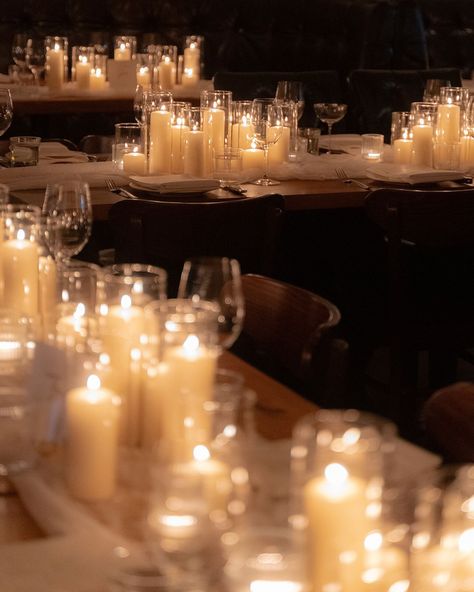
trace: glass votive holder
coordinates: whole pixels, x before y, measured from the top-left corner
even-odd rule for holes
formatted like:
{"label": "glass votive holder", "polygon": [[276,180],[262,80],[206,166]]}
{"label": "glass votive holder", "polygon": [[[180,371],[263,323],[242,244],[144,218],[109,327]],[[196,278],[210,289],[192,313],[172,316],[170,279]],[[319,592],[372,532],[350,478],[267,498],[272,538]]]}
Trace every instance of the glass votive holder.
{"label": "glass votive holder", "polygon": [[457,105],[464,110],[467,106],[469,99],[470,94],[468,88],[462,87],[446,86],[440,88],[440,98],[439,100],[440,104],[444,104]]}
{"label": "glass votive holder", "polygon": [[93,46],[72,46],[72,55],[71,78],[76,84],[78,89],[85,90],[89,89],[90,76],[91,70],[94,66],[94,56],[95,52]]}
{"label": "glass votive holder", "polygon": [[66,304],[82,304],[86,313],[95,314],[96,306],[102,300],[102,269],[97,265],[82,261],[72,259],[61,265],[58,270],[58,302]]}
{"label": "glass votive holder", "polygon": [[45,42],[46,60],[45,73],[47,86],[51,90],[60,90],[67,80],[68,58],[68,38],[59,36],[45,36]]}
{"label": "glass votive holder", "polygon": [[203,125],[203,112],[199,107],[190,108],[190,129],[185,136],[184,151],[184,161],[183,165],[185,174],[197,177],[203,177],[205,174],[205,151]]}
{"label": "glass votive holder", "polygon": [[411,164],[421,166],[432,167],[433,163],[433,143],[436,119],[436,115],[438,106],[436,103],[424,102],[416,102],[412,104],[411,112],[413,119],[411,131],[412,137],[412,147]]}
{"label": "glass votive holder", "polygon": [[31,136],[15,136],[10,138],[10,157],[11,167],[37,166],[39,159],[39,149],[41,141],[41,137]]}
{"label": "glass votive holder", "polygon": [[9,309],[0,309],[0,383],[3,384],[9,383],[18,386],[24,386],[26,378],[28,361],[27,345],[28,339],[28,328],[24,318],[18,313]]}
{"label": "glass votive holder", "polygon": [[185,143],[186,136],[190,129],[190,107],[189,103],[181,102],[173,102],[171,105],[171,172],[177,174],[184,172],[184,165]]}
{"label": "glass votive holder", "polygon": [[144,90],[150,89],[152,85],[153,67],[153,55],[146,53],[138,53],[135,58],[137,63],[136,66],[136,77],[137,85],[141,85]]}
{"label": "glass votive holder", "polygon": [[163,45],[158,47],[157,53],[158,81],[160,89],[165,91],[169,91],[173,89],[176,83],[176,79],[178,56],[178,50],[176,45]]}
{"label": "glass votive holder", "polygon": [[185,41],[185,45],[183,55],[184,60],[183,63],[184,71],[188,70],[199,80],[201,72],[204,53],[204,37],[197,35],[187,35]]}
{"label": "glass votive holder", "polygon": [[135,59],[137,41],[135,36],[127,36],[122,35],[114,37],[114,59],[118,61],[129,61]]}
{"label": "glass votive holder", "polygon": [[393,145],[394,141],[401,138],[408,139],[411,132],[412,121],[413,119],[411,112],[406,111],[396,111],[392,112],[391,123],[391,144]]}
{"label": "glass votive holder", "polygon": [[363,159],[374,162],[379,162],[382,158],[383,154],[384,138],[382,134],[362,134],[361,155]]}
{"label": "glass votive holder", "polygon": [[115,137],[112,149],[112,158],[115,165],[120,169],[124,169],[124,157],[127,153],[134,152],[140,153],[144,155],[144,129],[142,125],[137,123],[119,123],[115,125]]}
{"label": "glass votive holder", "polygon": [[251,144],[254,133],[254,127],[251,122],[251,113],[252,101],[232,101],[232,123],[231,146],[236,149],[246,149],[251,147]]}
{"label": "glass votive holder", "polygon": [[457,141],[451,142],[435,140],[433,144],[433,168],[441,170],[451,170],[456,171],[460,169],[461,163],[461,142]]}
{"label": "glass votive holder", "polygon": [[223,153],[215,153],[214,160],[214,177],[220,181],[224,185],[239,181],[242,170],[242,150],[238,148],[225,148]]}
{"label": "glass votive holder", "polygon": [[201,92],[200,101],[200,106],[203,111],[203,127],[205,147],[205,164],[206,174],[212,173],[214,154],[223,152],[224,148],[229,145],[230,137],[229,138],[232,109],[232,95],[231,91],[208,91],[206,90]]}
{"label": "glass votive holder", "polygon": [[298,132],[301,137],[307,140],[307,153],[315,155],[319,155],[319,144],[321,133],[321,128],[299,128]]}

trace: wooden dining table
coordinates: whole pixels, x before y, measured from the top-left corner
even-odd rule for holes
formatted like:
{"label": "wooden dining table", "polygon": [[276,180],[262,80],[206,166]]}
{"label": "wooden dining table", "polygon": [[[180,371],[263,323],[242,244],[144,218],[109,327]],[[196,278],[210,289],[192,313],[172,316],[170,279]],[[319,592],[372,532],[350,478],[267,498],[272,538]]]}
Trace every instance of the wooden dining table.
{"label": "wooden dining table", "polygon": [[[219,363],[220,367],[239,372],[244,378],[246,387],[255,392],[256,396],[254,410],[256,427],[260,435],[271,440],[290,437],[294,425],[303,416],[317,409],[316,405],[306,400],[290,389],[229,352],[225,352],[222,356]],[[45,536],[29,515],[19,497],[7,480],[0,478],[0,553],[2,544],[29,540]]]}

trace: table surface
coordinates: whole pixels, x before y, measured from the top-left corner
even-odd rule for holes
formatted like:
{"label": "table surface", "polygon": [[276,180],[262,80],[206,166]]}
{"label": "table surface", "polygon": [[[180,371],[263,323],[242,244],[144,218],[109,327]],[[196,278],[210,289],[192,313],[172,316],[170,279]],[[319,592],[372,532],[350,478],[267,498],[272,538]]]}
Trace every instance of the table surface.
{"label": "table surface", "polygon": [[[288,438],[291,434],[292,428],[298,419],[316,409],[315,405],[305,400],[295,392],[228,352],[224,352],[218,366],[240,372],[244,377],[246,386],[257,392],[257,399],[255,410],[255,417],[257,428],[260,434],[269,439]],[[43,536],[41,532],[25,510],[19,497],[14,492],[0,496],[0,544],[33,539]]]}

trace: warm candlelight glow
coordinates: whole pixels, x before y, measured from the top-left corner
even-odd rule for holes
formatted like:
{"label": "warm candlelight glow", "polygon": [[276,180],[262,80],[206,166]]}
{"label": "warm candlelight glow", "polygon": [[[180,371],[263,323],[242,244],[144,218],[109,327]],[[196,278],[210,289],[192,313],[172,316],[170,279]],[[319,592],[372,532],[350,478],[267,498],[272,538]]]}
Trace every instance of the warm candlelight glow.
{"label": "warm candlelight glow", "polygon": [[207,447],[203,445],[198,445],[194,447],[193,452],[193,457],[196,461],[200,462],[204,462],[210,459],[211,456],[209,451]]}

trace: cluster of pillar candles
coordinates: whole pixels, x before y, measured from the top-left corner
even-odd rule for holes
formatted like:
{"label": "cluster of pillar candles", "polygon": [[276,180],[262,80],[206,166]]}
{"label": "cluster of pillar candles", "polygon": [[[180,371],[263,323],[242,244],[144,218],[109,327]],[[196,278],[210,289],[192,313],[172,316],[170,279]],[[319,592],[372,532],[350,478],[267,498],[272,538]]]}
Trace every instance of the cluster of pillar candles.
{"label": "cluster of pillar candles", "polygon": [[440,93],[439,102],[414,102],[410,112],[396,112],[392,114],[392,144],[394,152],[394,162],[401,164],[410,164],[448,170],[465,169],[474,165],[474,139],[470,111],[469,93],[468,89],[460,87],[442,87]]}
{"label": "cluster of pillar candles", "polygon": [[[148,91],[143,93],[142,122],[141,126],[142,134],[135,142],[129,142],[122,150],[123,169],[130,174],[187,174],[199,177],[212,176],[218,159],[224,159],[234,174],[242,170],[263,169],[265,162],[264,151],[261,147],[261,142],[257,143],[254,125],[252,121],[252,101],[232,101],[232,93],[228,91],[201,91],[201,103],[199,108],[194,108],[188,103],[173,101],[171,93],[163,91]],[[268,144],[268,162],[273,165],[280,164],[288,160],[290,153],[291,139],[296,137],[297,118],[295,105],[282,103],[282,121],[275,121],[276,126],[268,128],[267,134],[278,138],[276,142]]]}
{"label": "cluster of pillar candles", "polygon": [[[237,433],[237,404],[219,398],[216,389],[218,349],[217,327],[218,309],[210,303],[166,299],[166,271],[157,268],[132,264],[102,268],[79,262],[57,266],[41,249],[38,208],[3,205],[0,212],[0,299],[2,307],[30,319],[30,337],[39,349],[42,341],[65,354],[68,376],[63,408],[65,429],[65,478],[70,494],[87,503],[111,499],[115,493],[118,464],[123,450],[141,451],[153,463],[166,462],[167,475],[199,479],[206,511],[218,532],[229,534],[244,519],[249,504],[251,480],[243,456],[220,456]],[[246,550],[253,558],[230,551],[226,572],[231,580],[229,589],[250,592],[329,592],[407,592],[411,579],[415,592],[472,589],[474,543],[474,473],[471,467],[458,469],[443,497],[440,486],[425,480],[413,526],[405,513],[406,503],[401,485],[390,483],[396,446],[396,431],[391,422],[353,410],[317,412],[301,419],[294,429],[291,450],[291,507],[288,534],[292,549],[301,559],[300,569],[291,571],[287,553],[276,545],[280,535],[273,534],[268,548],[252,547]],[[174,550],[185,549],[189,554],[189,537],[208,538],[191,519],[189,506],[151,507],[148,523],[157,536],[172,540]],[[13,350],[3,342],[0,355]],[[176,502],[181,491],[168,491]]]}
{"label": "cluster of pillar candles", "polygon": [[[177,83],[190,87],[196,86],[200,78],[201,68],[203,37],[192,35],[186,37],[183,55],[178,55],[178,48],[174,45],[148,45],[146,53],[136,53],[136,38],[132,36],[118,36],[114,38],[114,62],[120,62],[127,70],[130,65],[136,72],[136,82],[144,88],[159,87],[165,90],[172,90]],[[108,60],[103,51],[98,52],[95,46],[73,46],[71,72],[72,80],[80,90],[106,90],[107,64]],[[60,90],[68,77],[68,41],[67,37],[49,36],[45,38],[46,56],[46,83],[51,90]]]}

